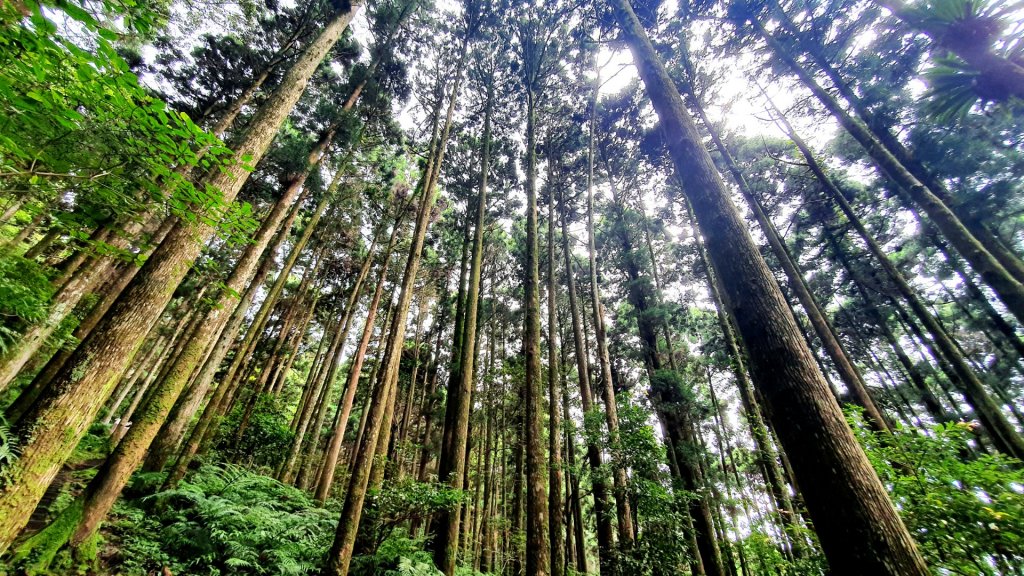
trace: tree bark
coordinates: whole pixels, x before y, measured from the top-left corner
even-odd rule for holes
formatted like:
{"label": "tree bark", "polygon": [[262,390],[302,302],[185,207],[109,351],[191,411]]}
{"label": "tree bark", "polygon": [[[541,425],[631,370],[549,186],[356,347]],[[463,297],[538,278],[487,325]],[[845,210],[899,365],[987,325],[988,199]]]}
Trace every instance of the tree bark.
{"label": "tree bark", "polygon": [[861,221],[846,198],[817,161],[807,145],[793,130],[784,117],[778,116],[780,124],[800,151],[829,198],[837,205],[914,313],[926,328],[940,352],[951,365],[961,389],[975,413],[988,432],[998,450],[1018,459],[1024,459],[1024,440],[1005,416],[996,402],[991,398],[980,379],[964,358],[949,335],[919,297]]}
{"label": "tree bark", "polygon": [[723,279],[730,309],[748,348],[753,379],[767,402],[777,432],[792,463],[825,552],[834,574],[926,575],[929,571],[882,485],[844,419],[800,334],[796,321],[787,308],[779,288],[736,211],[693,122],[679,94],[627,0],[612,0],[612,7],[662,125],[662,131],[677,174],[686,184],[689,198],[714,267]]}
{"label": "tree bark", "polygon": [[601,376],[601,392],[605,406],[605,416],[612,453],[612,471],[617,517],[618,535],[620,546],[629,548],[633,541],[632,515],[628,498],[626,472],[615,456],[619,451],[617,405],[604,325],[604,315],[597,275],[596,247],[595,242],[593,193],[594,183],[595,143],[596,135],[595,124],[597,112],[595,96],[590,124],[588,155],[587,194],[586,198],[589,268],[589,282],[594,332],[597,344],[597,353]]}
{"label": "tree bark", "polygon": [[368,309],[363,332],[358,346],[353,356],[348,379],[344,388],[344,393],[335,422],[334,430],[325,453],[323,469],[318,479],[315,497],[321,503],[326,502],[333,484],[336,467],[362,370],[370,339],[373,334],[376,316],[384,289],[392,251],[397,239],[401,220],[396,218],[388,245],[382,256],[378,282]]}
{"label": "tree bark", "polygon": [[[0,489],[0,552],[5,551],[25,524],[49,483],[67,459],[104,403],[146,334],[199,253],[205,240],[213,234],[213,225],[198,221],[178,226],[172,230],[87,339],[81,343],[64,367],[55,377],[50,389],[25,416],[14,431],[22,450],[21,456],[4,471],[16,479]],[[231,203],[249,174],[245,165],[257,163],[266,152],[277,131],[303,92],[309,79],[361,6],[357,1],[345,11],[335,15],[289,71],[276,91],[257,113],[235,153],[236,162],[227,169],[216,168],[198,184],[220,190],[225,203]],[[110,471],[127,477],[131,470]]]}
{"label": "tree bark", "polygon": [[[455,387],[449,387],[448,401],[453,407],[453,423],[450,446],[443,446],[439,465],[438,478],[440,482],[447,482],[453,489],[460,490],[464,488],[462,481],[466,464],[464,457],[467,445],[472,392],[474,381],[478,314],[480,295],[482,263],[487,210],[487,192],[490,157],[491,122],[494,93],[493,85],[489,83],[485,106],[479,189],[476,201],[476,211],[469,274],[467,279],[465,309],[461,339],[462,345],[455,350],[461,355],[456,365],[459,371]],[[458,507],[450,510],[443,510],[438,513],[435,526],[434,557],[435,564],[448,576],[454,576],[457,544],[460,521]]]}
{"label": "tree bark", "polygon": [[[547,347],[548,356],[549,470],[549,526],[551,558],[551,576],[565,576],[566,555],[564,532],[563,501],[562,488],[563,480],[561,403],[558,330],[558,325],[556,312],[557,298],[555,275],[556,268],[555,259],[555,200],[553,179],[549,177],[548,182],[549,187],[547,202],[547,310],[548,316]],[[553,159],[549,159],[549,170],[552,171]]]}
{"label": "tree bark", "polygon": [[877,431],[890,432],[890,425],[882,411],[878,408],[860,372],[839,340],[832,324],[826,316],[811,292],[800,269],[774,224],[765,212],[761,202],[750,188],[745,178],[720,137],[716,129],[712,126],[695,94],[691,92],[690,96],[695,110],[707,130],[733,178],[752,211],[788,280],[790,287],[804,309],[816,334],[821,341],[833,364],[858,405],[863,407],[868,421]]}
{"label": "tree bark", "polygon": [[873,135],[904,167],[948,205],[967,228],[990,253],[1020,282],[1024,282],[1024,262],[1000,240],[990,228],[967,213],[957,202],[944,183],[938,178],[903,145],[892,131],[877,117],[844,79],[841,73],[825,56],[820,44],[812,41],[810,35],[801,34],[794,22],[783,10],[776,0],[771,0],[770,5],[785,30],[795,38],[803,50],[825,74],[841,95],[849,104]]}
{"label": "tree bark", "polygon": [[817,83],[763,26],[757,19],[750,19],[751,24],[772,50],[822,103],[848,133],[861,144],[881,172],[895,183],[932,221],[970,265],[993,290],[1011,313],[1024,324],[1024,283],[1016,279],[970,232],[959,219],[938,196],[910,172],[874,137],[863,123],[849,115],[830,94]]}
{"label": "tree bark", "polygon": [[[578,301],[575,276],[572,268],[568,229],[566,214],[569,210],[565,205],[564,191],[562,192],[561,229],[562,250],[565,263],[566,282],[572,323],[574,350],[582,409],[585,415],[591,413],[594,409],[592,397],[588,360],[584,342],[584,335]],[[616,566],[614,559],[614,534],[611,509],[603,469],[602,457],[598,446],[588,438],[587,443],[587,457],[592,472],[591,479],[596,520],[600,574],[607,576],[615,574]]]}
{"label": "tree bark", "polygon": [[374,391],[367,416],[366,430],[353,460],[353,470],[335,537],[323,573],[327,575],[344,576],[348,574],[377,445],[381,434],[387,408],[386,401],[391,395],[391,388],[396,385],[407,318],[420,261],[421,253],[435,200],[436,181],[442,164],[460,85],[468,47],[469,33],[464,36],[443,130],[431,145],[432,153],[420,187],[421,196],[415,227],[400,289],[398,302],[390,325],[392,336],[380,362],[383,368],[381,384]]}

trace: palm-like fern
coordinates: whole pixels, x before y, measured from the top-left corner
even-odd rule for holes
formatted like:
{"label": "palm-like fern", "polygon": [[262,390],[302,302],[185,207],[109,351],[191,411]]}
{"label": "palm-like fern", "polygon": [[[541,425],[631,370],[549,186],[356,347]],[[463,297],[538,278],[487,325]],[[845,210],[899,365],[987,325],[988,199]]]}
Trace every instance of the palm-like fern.
{"label": "palm-like fern", "polygon": [[0,415],[0,484],[4,483],[7,479],[6,477],[7,471],[11,470],[11,466],[18,457],[18,449],[15,443],[8,424],[4,418]]}
{"label": "palm-like fern", "polygon": [[965,117],[978,103],[981,98],[977,90],[979,73],[957,59],[948,57],[935,58],[934,65],[924,73],[930,89],[925,93],[925,112],[936,121],[942,123],[953,123]]}
{"label": "palm-like fern", "polygon": [[[174,574],[303,575],[317,572],[333,539],[338,511],[318,506],[305,492],[237,466],[208,464],[193,473],[174,490],[164,491],[122,505],[119,514],[125,521],[115,523],[111,530],[120,543],[124,566],[119,567],[125,574],[152,570],[159,561],[169,566]],[[420,518],[461,501],[462,494],[443,485],[410,481],[394,483],[388,489],[375,493],[371,507],[364,519],[365,533],[374,535],[366,554],[353,563],[353,574],[411,574],[437,576],[429,554],[424,552],[422,541],[406,538],[394,527],[411,518]],[[140,473],[134,481],[140,485],[153,485],[155,479]]]}
{"label": "palm-like fern", "polygon": [[925,109],[939,121],[955,121],[963,117],[979,103],[1003,102],[1022,97],[1010,78],[992,66],[981,67],[967,54],[984,55],[983,62],[1014,69],[1023,62],[1024,35],[1020,26],[1007,30],[1004,19],[1009,14],[1019,14],[1021,7],[1019,0],[924,0],[908,7],[891,0],[885,3],[903,20],[928,34],[939,49],[935,54],[932,67],[925,72],[930,88],[926,95],[928,102]]}

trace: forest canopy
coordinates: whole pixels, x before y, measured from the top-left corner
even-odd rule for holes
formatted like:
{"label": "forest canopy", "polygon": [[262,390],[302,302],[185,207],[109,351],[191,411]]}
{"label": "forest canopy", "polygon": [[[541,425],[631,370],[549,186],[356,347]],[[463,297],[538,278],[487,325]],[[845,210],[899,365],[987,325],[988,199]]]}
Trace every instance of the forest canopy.
{"label": "forest canopy", "polygon": [[159,0],[11,0],[0,3],[0,574],[230,574],[599,576],[891,576],[1024,575],[1024,10],[1008,0],[448,0]]}

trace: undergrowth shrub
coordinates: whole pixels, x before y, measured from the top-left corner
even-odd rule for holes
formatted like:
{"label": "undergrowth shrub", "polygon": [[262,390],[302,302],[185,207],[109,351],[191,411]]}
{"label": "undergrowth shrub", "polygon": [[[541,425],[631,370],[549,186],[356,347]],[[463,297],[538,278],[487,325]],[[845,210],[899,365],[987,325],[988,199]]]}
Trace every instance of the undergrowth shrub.
{"label": "undergrowth shrub", "polygon": [[859,440],[929,564],[943,573],[956,574],[980,574],[1013,573],[1024,563],[1024,473],[1020,462],[1004,456],[972,454],[968,444],[972,434],[971,425],[963,423],[937,425],[923,433],[919,430],[896,429],[890,436],[870,431],[857,408],[848,408],[848,418]]}
{"label": "undergrowth shrub", "polygon": [[[105,530],[107,539],[106,562],[112,573],[128,575],[159,573],[166,566],[174,575],[210,576],[224,574],[251,575],[297,575],[318,573],[334,538],[339,515],[336,503],[321,508],[303,491],[237,466],[208,464],[191,473],[176,489],[152,494],[164,477],[159,473],[136,473]],[[358,549],[352,565],[352,575],[375,575],[434,576],[438,574],[420,539],[411,539],[400,525],[413,518],[421,519],[460,500],[462,494],[442,485],[405,480],[390,484],[385,490],[371,493],[359,534],[368,536],[368,546]]]}
{"label": "undergrowth shrub", "polygon": [[424,543],[422,539],[410,538],[404,530],[392,533],[373,553],[354,557],[349,572],[351,576],[439,576],[443,574],[434,566],[431,554],[424,550]]}
{"label": "undergrowth shrub", "polygon": [[[152,569],[152,560],[168,562],[173,573],[204,575],[227,574],[307,574],[318,570],[323,552],[330,546],[337,519],[336,512],[315,505],[305,493],[268,477],[252,473],[231,465],[206,465],[192,474],[175,489],[137,500],[120,508],[115,529],[120,529],[121,562],[126,571]],[[131,508],[149,513],[141,525],[132,526],[139,516]],[[145,533],[155,536],[157,547]],[[148,565],[138,563],[148,556]]]}
{"label": "undergrowth shrub", "polygon": [[239,445],[234,444],[237,430],[239,430],[245,409],[244,402],[239,402],[235,408],[224,420],[215,439],[214,448],[223,454],[237,454],[242,456],[238,462],[254,468],[270,471],[277,465],[283,454],[287,454],[290,449],[294,433],[281,405],[281,400],[275,396],[266,394],[259,397],[251,415],[246,429]]}

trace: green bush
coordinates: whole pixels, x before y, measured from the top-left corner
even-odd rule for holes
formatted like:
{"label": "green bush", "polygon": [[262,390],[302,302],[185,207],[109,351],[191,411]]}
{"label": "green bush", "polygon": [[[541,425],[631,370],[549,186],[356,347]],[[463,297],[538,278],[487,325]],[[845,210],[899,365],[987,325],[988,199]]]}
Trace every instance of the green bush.
{"label": "green bush", "polygon": [[438,576],[442,574],[434,565],[430,553],[424,551],[424,544],[422,540],[411,538],[403,532],[393,534],[382,543],[374,553],[355,557],[350,568],[350,575],[355,576]]}
{"label": "green bush", "polygon": [[25,327],[40,322],[46,318],[50,300],[54,293],[54,289],[45,271],[39,264],[19,256],[1,256],[0,261],[0,320],[0,354],[6,353],[9,346],[17,340]]}
{"label": "green bush", "polygon": [[250,466],[272,470],[289,451],[294,434],[277,397],[267,394],[259,398],[249,420],[245,433],[236,449],[234,442],[243,417],[245,407],[243,401],[224,419],[213,447],[223,453],[236,453],[245,457],[237,461]]}
{"label": "green bush", "polygon": [[[155,573],[167,566],[173,574],[205,575],[296,575],[317,573],[332,543],[339,516],[338,509],[319,507],[305,492],[240,467],[229,465],[204,465],[181,482],[177,489],[119,502],[104,532],[108,544],[104,554],[111,573],[130,575]],[[436,484],[419,483],[407,480],[370,495],[360,534],[381,538],[353,559],[351,574],[365,576],[383,574],[433,576],[438,574],[421,540],[410,538],[398,525],[411,518],[422,518],[459,500],[461,493]],[[159,482],[161,474],[139,474],[134,477],[125,495],[144,494]]]}
{"label": "green bush", "polygon": [[888,489],[892,498],[930,565],[943,573],[967,575],[1013,573],[1024,563],[1024,473],[1019,462],[1003,456],[975,455],[970,451],[971,426],[963,423],[938,424],[927,431],[896,429],[891,436],[873,432],[867,428],[859,412],[851,408],[848,417],[873,466]]}
{"label": "green bush", "polygon": [[271,479],[233,466],[206,465],[193,473],[174,490],[120,505],[110,530],[120,549],[118,564],[124,573],[143,573],[166,564],[174,573],[201,575],[230,574],[309,574],[319,569],[322,556],[331,544],[337,520],[337,512],[317,506],[304,492]]}

